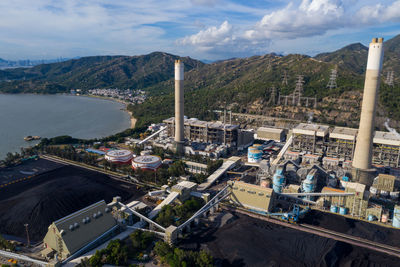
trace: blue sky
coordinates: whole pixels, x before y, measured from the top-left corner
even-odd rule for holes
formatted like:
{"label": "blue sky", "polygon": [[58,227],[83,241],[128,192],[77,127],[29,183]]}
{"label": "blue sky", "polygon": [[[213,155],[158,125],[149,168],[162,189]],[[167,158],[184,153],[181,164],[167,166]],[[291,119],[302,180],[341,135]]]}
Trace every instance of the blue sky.
{"label": "blue sky", "polygon": [[18,59],[48,59],[52,58],[100,55],[137,55],[160,51],[201,59],[215,60],[264,54],[272,52],[285,54],[298,53],[313,55],[322,52],[332,51],[351,43],[360,42],[367,45],[372,37],[381,36],[388,39],[400,33],[400,1],[378,0],[300,0],[296,1],[276,0],[241,1],[236,0],[71,0],[0,0],[0,58],[13,60]]}

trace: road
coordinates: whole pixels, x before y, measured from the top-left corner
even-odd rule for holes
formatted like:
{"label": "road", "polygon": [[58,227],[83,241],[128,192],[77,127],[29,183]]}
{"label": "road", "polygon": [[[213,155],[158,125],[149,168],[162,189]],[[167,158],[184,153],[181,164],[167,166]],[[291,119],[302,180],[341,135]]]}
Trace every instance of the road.
{"label": "road", "polygon": [[221,206],[230,211],[232,211],[247,215],[248,216],[279,225],[290,228],[309,233],[343,242],[356,246],[362,247],[393,256],[400,257],[400,248],[390,246],[365,239],[356,237],[350,235],[329,230],[311,225],[305,224],[292,224],[269,217],[258,214],[256,214],[240,208],[236,208],[226,205]]}

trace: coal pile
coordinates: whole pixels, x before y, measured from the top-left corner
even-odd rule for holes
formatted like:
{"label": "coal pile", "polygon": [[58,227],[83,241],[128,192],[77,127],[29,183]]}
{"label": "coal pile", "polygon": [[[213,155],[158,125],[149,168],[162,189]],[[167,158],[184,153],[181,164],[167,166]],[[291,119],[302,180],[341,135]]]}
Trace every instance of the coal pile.
{"label": "coal pile", "polygon": [[235,219],[219,228],[209,229],[202,233],[183,242],[182,247],[191,248],[202,248],[208,250],[217,260],[219,266],[394,266],[398,265],[398,258],[392,257],[366,249],[357,247],[344,243],[288,228],[252,218],[241,214],[236,214]]}
{"label": "coal pile", "polygon": [[355,236],[370,240],[376,242],[389,245],[396,247],[400,247],[400,229],[395,229],[382,226],[362,221],[357,220],[334,214],[321,212],[322,211],[312,210],[303,220],[303,222],[309,224],[318,226],[327,229],[333,230],[338,232],[345,233]]}
{"label": "coal pile", "polygon": [[94,203],[104,199],[107,203],[111,201],[114,196],[121,196],[123,201],[136,199],[144,194],[134,186],[130,184],[114,180],[103,174],[72,166],[65,166],[45,173],[26,181],[13,184],[1,190],[0,195],[0,233],[26,238],[24,224],[29,223],[29,232],[31,240],[39,241],[43,238],[47,231],[48,226],[54,221]]}

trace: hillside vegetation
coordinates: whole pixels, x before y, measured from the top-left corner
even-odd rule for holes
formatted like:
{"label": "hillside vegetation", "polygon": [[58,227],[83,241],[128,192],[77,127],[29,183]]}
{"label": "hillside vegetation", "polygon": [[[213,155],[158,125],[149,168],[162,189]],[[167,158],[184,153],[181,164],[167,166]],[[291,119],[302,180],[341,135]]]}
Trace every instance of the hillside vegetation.
{"label": "hillside vegetation", "polygon": [[[315,113],[315,121],[334,123],[341,120],[343,125],[348,125],[345,120],[351,119],[356,123],[360,105],[364,80],[364,76],[368,53],[368,48],[358,42],[330,53],[323,53],[313,57],[295,54],[280,56],[273,54],[221,61],[215,63],[207,64],[187,57],[183,58],[165,53],[157,52],[141,56],[105,56],[89,57],[58,63],[41,65],[28,69],[21,68],[0,71],[0,92],[15,93],[27,92],[40,93],[48,93],[67,92],[71,89],[114,88],[122,88],[141,89],[147,91],[150,97],[144,104],[128,107],[138,120],[137,125],[142,126],[147,123],[158,121],[173,115],[174,59],[182,59],[185,65],[185,115],[202,119],[212,118],[214,109],[228,108],[237,112],[246,112],[287,117],[292,113]],[[386,77],[386,73],[392,69],[395,73],[395,86],[391,87],[381,84],[379,116],[400,120],[400,88],[397,81],[400,74],[400,35],[385,42],[385,53],[382,80]],[[316,97],[320,103],[318,109],[278,107],[270,102],[271,88],[275,86],[282,95],[290,94],[294,89],[297,75],[304,75],[304,96]],[[337,68],[338,73],[337,88],[331,90],[326,88],[332,68]],[[288,78],[288,85],[282,85],[282,78],[286,71]],[[343,111],[347,111],[348,117],[339,116]]]}

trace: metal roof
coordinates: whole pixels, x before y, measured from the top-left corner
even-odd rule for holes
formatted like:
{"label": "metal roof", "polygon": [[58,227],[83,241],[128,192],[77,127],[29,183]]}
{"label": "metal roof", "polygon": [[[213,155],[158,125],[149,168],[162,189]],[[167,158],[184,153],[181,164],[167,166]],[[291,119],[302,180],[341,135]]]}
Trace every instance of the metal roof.
{"label": "metal roof", "polygon": [[259,131],[264,132],[277,133],[279,134],[283,132],[285,130],[281,129],[268,127],[259,127],[257,130],[258,133]]}
{"label": "metal roof", "polygon": [[188,181],[182,181],[172,187],[172,189],[176,189],[181,190],[185,188],[188,189],[192,189],[196,187],[197,185],[196,183]]}
{"label": "metal roof", "polygon": [[400,146],[400,136],[397,134],[390,132],[388,132],[376,131],[373,139],[373,143],[380,144],[398,146]]}
{"label": "metal roof", "polygon": [[112,215],[109,208],[103,199],[102,200],[76,212],[73,213],[54,222],[49,226],[49,230],[45,237],[44,242],[47,243],[52,243],[47,241],[53,239],[56,229],[61,236],[69,253],[72,254],[90,242],[116,225],[116,221]]}
{"label": "metal roof", "polygon": [[313,135],[320,136],[318,137],[323,137],[327,135],[329,130],[329,126],[325,125],[311,124],[303,123],[301,123],[295,127],[292,131],[294,134]]}
{"label": "metal roof", "polygon": [[[210,122],[199,120],[195,118],[191,118],[189,119],[184,119],[184,125],[198,127],[202,127],[206,128],[207,127],[211,129],[215,129],[224,130],[224,124],[225,126],[225,130],[229,131],[232,130],[238,129],[239,127],[238,125],[230,124],[225,124],[222,122],[218,121]],[[169,123],[174,123],[175,119],[175,117],[171,117],[171,118],[166,119],[162,122]]]}
{"label": "metal roof", "polygon": [[330,133],[329,137],[332,138],[355,141],[358,131],[358,129],[343,127],[335,127],[331,133]]}

